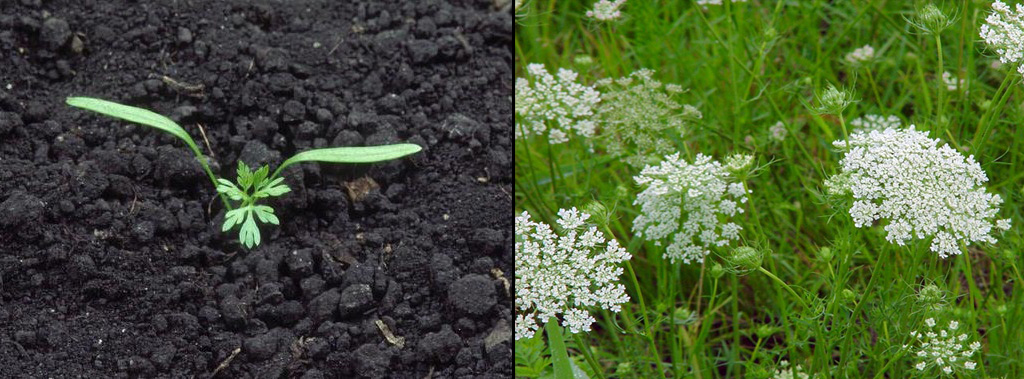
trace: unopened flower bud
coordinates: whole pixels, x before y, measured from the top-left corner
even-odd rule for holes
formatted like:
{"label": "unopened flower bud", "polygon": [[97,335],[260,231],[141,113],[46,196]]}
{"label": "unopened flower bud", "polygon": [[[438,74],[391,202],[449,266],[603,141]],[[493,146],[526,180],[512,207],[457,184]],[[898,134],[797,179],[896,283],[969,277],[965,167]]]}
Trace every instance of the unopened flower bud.
{"label": "unopened flower bud", "polygon": [[733,265],[735,269],[742,272],[756,270],[761,266],[764,255],[764,253],[752,247],[746,246],[742,246],[735,248],[732,252],[732,254],[727,257],[728,262]]}
{"label": "unopened flower bud", "polygon": [[778,328],[768,325],[763,324],[756,327],[754,331],[759,338],[764,339],[769,337],[778,332]]}
{"label": "unopened flower bud", "polygon": [[688,309],[688,308],[683,307],[681,308],[676,308],[673,313],[673,320],[676,325],[687,325],[691,324],[697,320],[697,316],[695,312]]}
{"label": "unopened flower bud", "polygon": [[583,206],[581,210],[582,212],[591,216],[590,221],[601,227],[607,227],[612,216],[607,207],[602,203],[598,201],[591,201]]}
{"label": "unopened flower bud", "polygon": [[629,188],[624,185],[620,184],[616,186],[615,191],[615,195],[617,199],[625,199],[631,197],[631,194]]}
{"label": "unopened flower bud", "polygon": [[822,92],[818,94],[818,100],[819,104],[818,111],[822,114],[827,114],[840,115],[853,101],[853,95],[846,91],[838,88],[831,84],[830,83],[827,88]]}
{"label": "unopened flower bud", "polygon": [[830,262],[834,255],[830,247],[824,247],[818,250],[818,258],[823,261],[826,262]]}
{"label": "unopened flower bud", "polygon": [[952,24],[952,22],[946,14],[941,11],[938,7],[930,3],[917,10],[917,16],[912,24],[917,27],[925,33],[930,34],[937,34]]}
{"label": "unopened flower bud", "polygon": [[751,170],[749,170],[753,163],[753,156],[746,154],[735,154],[726,158],[725,163],[726,170],[730,172],[733,176],[742,180],[748,176]]}
{"label": "unopened flower bud", "polygon": [[942,290],[937,286],[933,284],[928,284],[921,289],[918,294],[918,298],[920,302],[928,304],[937,304],[943,302],[944,298],[944,294]]}
{"label": "unopened flower bud", "polygon": [[574,59],[575,66],[576,65],[580,67],[585,67],[590,66],[594,64],[594,58],[588,55],[577,55]]}
{"label": "unopened flower bud", "polygon": [[725,271],[724,267],[716,261],[711,267],[709,271],[710,276],[714,279],[719,279],[724,275]]}
{"label": "unopened flower bud", "polygon": [[857,297],[856,293],[853,291],[849,289],[843,289],[841,292],[841,298],[844,302],[851,303],[855,301]]}

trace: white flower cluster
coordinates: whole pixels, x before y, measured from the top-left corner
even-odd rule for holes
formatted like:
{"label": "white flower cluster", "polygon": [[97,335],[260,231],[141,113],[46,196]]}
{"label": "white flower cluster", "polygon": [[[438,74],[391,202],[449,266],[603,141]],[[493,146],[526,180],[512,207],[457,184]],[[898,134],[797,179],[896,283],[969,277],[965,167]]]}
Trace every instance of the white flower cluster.
{"label": "white flower cluster", "polygon": [[[966,158],[948,145],[938,146],[941,140],[929,138],[926,132],[917,131],[912,124],[908,129],[887,129],[880,131],[856,131],[850,135],[849,149],[840,162],[842,172],[825,182],[831,193],[852,193],[854,201],[849,211],[857,227],[871,226],[875,220],[888,219],[886,240],[903,246],[907,240],[932,238],[930,249],[942,258],[962,253],[958,243],[997,242],[991,235],[993,228],[1005,230],[1010,226],[1010,219],[994,220],[1003,200],[999,195],[987,193],[983,185],[989,179],[972,155]],[[839,140],[832,143],[838,148],[847,147],[846,141]]]}
{"label": "white flower cluster", "polygon": [[968,335],[964,333],[956,334],[960,323],[951,320],[947,328],[938,330],[938,334],[933,330],[936,325],[934,318],[929,318],[924,321],[929,331],[922,333],[915,330],[910,333],[911,337],[917,339],[920,344],[915,354],[920,360],[914,367],[922,372],[931,367],[939,368],[942,372],[948,375],[961,370],[968,371],[976,369],[977,364],[969,359],[981,348],[981,343],[976,341],[967,344]]}
{"label": "white flower cluster", "polygon": [[[703,6],[712,5],[723,5],[723,0],[696,0],[696,4],[699,5]],[[744,3],[748,0],[733,0],[730,2],[735,3]]]}
{"label": "white flower cluster", "polygon": [[869,45],[863,45],[865,46],[855,49],[849,53],[845,56],[845,60],[849,63],[853,65],[858,65],[872,61],[875,57],[875,51],[873,47]]}
{"label": "white flower cluster", "polygon": [[594,4],[593,9],[586,12],[586,16],[601,21],[609,21],[618,19],[622,16],[620,9],[626,0],[600,0]]}
{"label": "white flower cluster", "polygon": [[551,144],[566,143],[570,131],[584,137],[592,137],[595,133],[595,124],[591,119],[595,107],[600,100],[600,93],[593,88],[576,82],[578,74],[574,71],[566,69],[559,69],[556,77],[551,75],[542,64],[529,64],[526,71],[533,79],[532,83],[524,78],[517,78],[515,86],[515,113],[521,118],[522,123],[517,122],[515,133],[516,137],[535,134],[548,136]]}
{"label": "white flower cluster", "polygon": [[966,88],[966,79],[958,78],[954,76],[949,72],[947,71],[942,73],[942,80],[945,86],[948,91],[954,91],[958,88]]}
{"label": "white flower cluster", "polygon": [[676,150],[671,137],[680,136],[685,132],[686,125],[703,117],[701,112],[691,105],[682,104],[673,97],[685,91],[681,86],[673,84],[664,84],[654,78],[655,71],[642,69],[632,73],[628,76],[615,79],[603,79],[597,82],[596,86],[602,93],[601,103],[596,112],[595,118],[602,127],[602,139],[610,155],[624,158],[627,163],[639,168],[647,162],[648,156],[664,156]]}
{"label": "white flower cluster", "polygon": [[867,131],[878,130],[883,130],[891,128],[898,128],[902,126],[902,122],[899,117],[894,115],[884,116],[872,114],[867,114],[851,121],[850,124],[855,130]]}
{"label": "white flower cluster", "polygon": [[640,174],[634,178],[639,185],[645,187],[633,203],[640,206],[640,214],[634,221],[633,232],[660,246],[662,239],[668,238],[670,242],[663,255],[674,263],[680,260],[684,263],[702,262],[712,246],[724,246],[739,238],[740,226],[732,222],[720,222],[744,211],[738,204],[747,202],[747,192],[742,183],[735,182],[721,164],[702,154],[697,155],[693,164],[686,163],[677,153],[667,157],[660,165],[645,167]]}
{"label": "white flower cluster", "polygon": [[780,367],[776,369],[772,379],[810,379],[816,377],[806,373],[800,365],[791,368],[788,361],[784,360],[779,363]]}
{"label": "white flower cluster", "polygon": [[585,224],[590,215],[573,208],[558,210],[560,233],[555,233],[549,225],[531,220],[528,213],[524,212],[515,219],[516,332],[515,339],[529,338],[552,317],[562,314],[562,324],[573,333],[590,330],[591,324],[595,321],[586,308],[596,306],[619,313],[621,304],[629,301],[624,286],[617,281],[623,270],[616,264],[630,259],[631,255],[613,239],[606,241],[604,235],[594,226]]}
{"label": "white flower cluster", "polygon": [[788,134],[788,131],[782,121],[779,121],[771,127],[770,127],[769,131],[769,135],[771,139],[775,141],[780,142],[784,141]]}
{"label": "white flower cluster", "polygon": [[993,12],[986,17],[986,23],[981,26],[980,35],[985,42],[999,54],[1000,61],[1005,64],[1009,63],[1016,64],[1018,73],[1024,74],[1024,65],[1020,65],[1024,59],[1024,6],[1017,4],[1014,10],[1000,0],[992,3]]}

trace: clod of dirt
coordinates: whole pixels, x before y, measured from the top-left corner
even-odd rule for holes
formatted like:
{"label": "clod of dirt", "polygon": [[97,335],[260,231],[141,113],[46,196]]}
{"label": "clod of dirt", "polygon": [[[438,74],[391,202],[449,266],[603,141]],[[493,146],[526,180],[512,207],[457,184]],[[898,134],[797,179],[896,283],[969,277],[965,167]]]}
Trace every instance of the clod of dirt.
{"label": "clod of dirt", "polygon": [[375,343],[368,343],[361,346],[353,352],[353,358],[356,373],[362,377],[371,378],[378,378],[387,376],[387,370],[391,363],[393,352],[391,349],[381,347]]}
{"label": "clod of dirt", "polygon": [[285,262],[291,275],[297,279],[301,279],[312,274],[314,269],[314,265],[312,253],[312,249],[299,249],[297,250],[293,250],[289,255],[285,257]]}
{"label": "clod of dirt", "polygon": [[[311,316],[313,320],[319,321],[328,319],[333,313],[335,309],[339,307],[341,296],[337,289],[331,289],[315,297],[309,304],[309,316]],[[306,284],[305,280],[302,284]]]}
{"label": "clod of dirt", "polygon": [[420,353],[430,357],[438,362],[443,363],[450,361],[458,352],[462,345],[462,339],[452,329],[449,325],[444,325],[440,332],[427,333],[417,346]]}
{"label": "clod of dirt", "polygon": [[271,163],[280,161],[280,154],[278,151],[270,149],[266,144],[257,140],[252,140],[247,142],[241,151],[239,159],[251,167],[260,167]]}
{"label": "clod of dirt", "polygon": [[413,40],[408,45],[408,51],[414,63],[424,63],[435,57],[438,53],[439,48],[435,42],[428,40]]}
{"label": "clod of dirt", "polygon": [[371,178],[367,177],[363,177],[353,181],[345,182],[345,186],[352,203],[358,203],[364,200],[372,190],[379,189],[379,185]]}
{"label": "clod of dirt", "polygon": [[12,112],[0,112],[0,135],[6,134],[17,128],[23,127],[23,122],[21,117],[18,113]]}
{"label": "clod of dirt", "polygon": [[0,226],[7,227],[13,227],[25,224],[29,224],[33,223],[40,218],[45,207],[45,203],[38,198],[28,193],[21,191],[15,191],[4,201],[0,205]]}
{"label": "clod of dirt", "polygon": [[476,274],[469,274],[454,282],[449,289],[449,301],[454,304],[456,308],[466,313],[477,315],[481,315],[489,311],[497,302],[496,291],[492,280],[485,276]]}
{"label": "clod of dirt", "polygon": [[367,284],[355,284],[349,286],[342,291],[338,305],[339,312],[342,319],[356,315],[370,308],[373,303],[373,297],[372,288]]}
{"label": "clod of dirt", "polygon": [[40,31],[40,40],[45,43],[48,49],[52,51],[57,51],[66,43],[71,34],[70,25],[62,19],[53,17],[45,20]]}

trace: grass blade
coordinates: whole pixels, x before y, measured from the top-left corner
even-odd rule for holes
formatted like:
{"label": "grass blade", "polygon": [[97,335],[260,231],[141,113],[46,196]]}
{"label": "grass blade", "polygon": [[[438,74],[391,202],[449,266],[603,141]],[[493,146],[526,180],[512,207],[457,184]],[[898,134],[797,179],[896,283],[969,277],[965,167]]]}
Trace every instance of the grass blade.
{"label": "grass blade", "polygon": [[288,159],[279,166],[272,177],[276,177],[285,168],[295,163],[310,162],[315,161],[333,163],[371,163],[395,159],[419,152],[423,148],[414,144],[404,143],[391,145],[356,147],[340,147],[309,150],[297,154]]}
{"label": "grass blade", "polygon": [[[217,178],[213,173],[195,142],[181,126],[164,116],[146,109],[121,104],[96,98],[86,97],[68,97],[65,102],[71,106],[92,111],[108,116],[152,127],[170,134],[185,142],[200,163],[215,188],[218,186]],[[227,210],[233,209],[223,194],[219,194]]]}
{"label": "grass blade", "polygon": [[166,132],[182,140],[195,152],[199,155],[199,151],[197,145],[187,132],[176,123],[163,115],[144,109],[95,98],[85,97],[68,97],[65,102],[69,105],[103,114],[109,116],[149,126]]}
{"label": "grass blade", "polygon": [[554,377],[557,379],[573,379],[574,377],[571,365],[568,356],[561,327],[553,316],[546,325],[546,329],[548,334],[549,344],[554,371]]}

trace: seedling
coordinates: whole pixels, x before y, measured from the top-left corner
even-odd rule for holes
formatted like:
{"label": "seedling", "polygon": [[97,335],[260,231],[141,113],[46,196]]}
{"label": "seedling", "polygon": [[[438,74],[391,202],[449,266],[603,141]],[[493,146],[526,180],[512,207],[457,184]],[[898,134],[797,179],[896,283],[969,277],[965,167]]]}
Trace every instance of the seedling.
{"label": "seedling", "polygon": [[[95,98],[83,97],[69,97],[66,101],[68,105],[152,127],[170,134],[184,141],[196,157],[217,191],[227,210],[222,228],[225,232],[239,225],[239,242],[250,249],[260,244],[261,238],[257,222],[278,225],[279,220],[270,206],[257,204],[260,199],[279,196],[291,191],[280,174],[285,168],[293,164],[305,162],[349,163],[372,163],[400,158],[421,151],[421,146],[409,143],[363,147],[336,147],[303,151],[287,159],[268,177],[269,166],[264,166],[254,171],[242,162],[238,162],[237,185],[226,179],[217,177],[212,171],[196,143],[184,129],[169,118],[148,110]],[[241,202],[237,208],[232,206],[232,201]]]}

